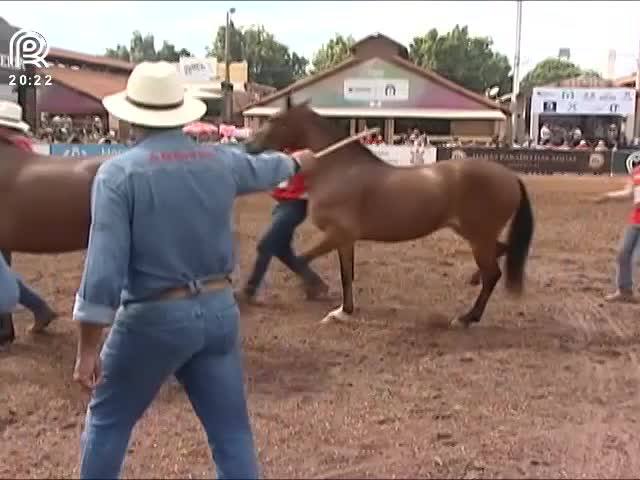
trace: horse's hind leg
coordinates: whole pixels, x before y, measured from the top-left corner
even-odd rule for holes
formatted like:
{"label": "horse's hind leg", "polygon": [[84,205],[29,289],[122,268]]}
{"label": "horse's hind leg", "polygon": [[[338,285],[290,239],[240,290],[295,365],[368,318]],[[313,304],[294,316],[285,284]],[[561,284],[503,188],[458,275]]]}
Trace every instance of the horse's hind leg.
{"label": "horse's hind leg", "polygon": [[471,323],[475,323],[480,321],[484,312],[489,299],[493,292],[497,283],[501,277],[502,273],[499,267],[496,254],[496,246],[495,242],[480,243],[472,244],[472,249],[474,257],[478,266],[482,283],[482,288],[472,308],[465,314],[454,321],[468,327]]}
{"label": "horse's hind leg", "polygon": [[355,264],[354,258],[355,248],[354,243],[338,248],[342,293],[342,305],[336,309],[328,313],[320,323],[327,323],[333,319],[342,320],[347,320],[354,314],[353,281],[355,270],[354,264]]}
{"label": "horse's hind leg", "polygon": [[[496,258],[499,259],[506,254],[507,246],[504,242],[498,241],[496,243]],[[476,271],[471,277],[468,284],[475,286],[480,285],[481,281],[481,274],[480,270],[476,270]]]}

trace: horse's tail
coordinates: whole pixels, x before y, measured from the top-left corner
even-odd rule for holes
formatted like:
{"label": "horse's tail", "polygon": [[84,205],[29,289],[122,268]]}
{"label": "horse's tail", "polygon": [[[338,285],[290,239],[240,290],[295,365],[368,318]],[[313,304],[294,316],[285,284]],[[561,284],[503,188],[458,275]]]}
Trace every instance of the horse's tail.
{"label": "horse's tail", "polygon": [[505,284],[507,289],[512,292],[518,294],[522,293],[524,270],[534,229],[534,220],[530,200],[525,186],[521,179],[518,179],[521,195],[519,207],[512,221],[508,237],[508,242],[506,254],[506,279]]}

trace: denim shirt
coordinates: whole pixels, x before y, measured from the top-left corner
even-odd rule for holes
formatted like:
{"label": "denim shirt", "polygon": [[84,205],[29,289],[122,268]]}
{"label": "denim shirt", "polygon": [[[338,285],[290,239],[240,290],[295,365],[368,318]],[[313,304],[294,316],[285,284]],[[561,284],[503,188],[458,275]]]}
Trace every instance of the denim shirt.
{"label": "denim shirt", "polygon": [[0,314],[11,313],[16,307],[19,301],[19,292],[16,275],[11,271],[2,254],[0,254]]}
{"label": "denim shirt", "polygon": [[113,324],[116,311],[121,304],[144,299],[165,289],[183,286],[195,281],[229,275],[234,267],[232,224],[232,208],[236,196],[270,189],[294,174],[294,160],[280,152],[269,152],[254,156],[245,152],[242,146],[212,145],[199,145],[178,130],[169,130],[150,135],[129,150],[107,161],[99,168],[92,187],[91,204],[92,220],[83,275],[72,315],[76,321],[106,325]]}

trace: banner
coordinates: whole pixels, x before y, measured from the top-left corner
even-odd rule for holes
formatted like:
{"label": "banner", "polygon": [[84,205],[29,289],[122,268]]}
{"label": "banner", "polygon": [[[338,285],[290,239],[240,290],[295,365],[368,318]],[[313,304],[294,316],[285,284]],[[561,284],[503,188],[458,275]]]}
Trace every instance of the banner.
{"label": "banner", "polygon": [[409,80],[400,78],[346,78],[343,83],[344,100],[361,101],[407,101],[409,97]]}
{"label": "banner", "polygon": [[588,115],[615,115],[630,116],[635,114],[636,93],[634,89],[628,88],[559,88],[537,87],[533,89],[531,100],[531,112],[541,114]]}
{"label": "banner", "polygon": [[437,162],[452,159],[478,159],[495,161],[516,171],[524,173],[550,174],[555,173],[600,174],[611,174],[611,152],[595,152],[572,150],[566,151],[534,149],[510,149],[506,148],[500,149],[476,147],[455,147],[451,148],[443,147],[437,147]]}
{"label": "banner", "polygon": [[188,57],[179,57],[178,69],[184,81],[191,82],[207,82],[217,77],[217,60],[213,57],[202,58]]}
{"label": "banner", "polygon": [[59,143],[50,145],[50,154],[58,156],[90,156],[113,155],[128,149],[127,145],[117,144],[73,144]]}
{"label": "banner", "polygon": [[625,149],[623,150],[618,150],[612,153],[612,163],[611,170],[612,174],[626,174],[630,173],[633,167],[633,164],[638,165],[640,164],[640,149]]}
{"label": "banner", "polygon": [[391,145],[366,145],[371,151],[387,163],[396,166],[402,166],[423,165],[435,163],[436,159],[436,148],[430,145],[428,146]]}

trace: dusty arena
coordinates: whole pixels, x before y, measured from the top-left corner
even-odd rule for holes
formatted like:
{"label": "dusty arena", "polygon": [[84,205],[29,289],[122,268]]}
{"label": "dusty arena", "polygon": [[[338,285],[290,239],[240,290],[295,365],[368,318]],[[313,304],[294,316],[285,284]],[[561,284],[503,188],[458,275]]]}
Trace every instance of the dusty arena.
{"label": "dusty arena", "polygon": [[[265,477],[294,478],[466,478],[633,477],[640,471],[639,402],[640,307],[604,304],[601,299],[611,287],[616,246],[628,213],[628,204],[593,205],[589,199],[596,193],[621,186],[622,180],[605,177],[527,177],[537,221],[523,299],[509,298],[500,283],[481,323],[465,331],[447,329],[448,320],[469,308],[479,288],[467,285],[474,266],[468,246],[447,231],[419,241],[393,245],[359,244],[356,250],[356,298],[359,313],[353,323],[318,324],[333,303],[306,303],[294,278],[276,262],[268,277],[263,306],[245,309],[242,317],[250,405],[261,464]],[[0,478],[77,477],[79,439],[87,397],[71,379],[75,350],[75,332],[69,316],[82,268],[83,253],[55,256],[15,256],[14,267],[54,303],[63,315],[45,336],[33,337],[24,332],[32,320],[21,311],[16,316],[19,339],[0,355]],[[202,478],[214,476],[204,434],[181,388],[172,382],[165,387],[134,433],[123,473],[128,477]],[[269,220],[271,203],[263,194],[239,201],[237,212],[242,275],[247,275],[257,239]],[[318,260],[318,268],[338,293],[339,283],[336,257]],[[315,231],[306,224],[296,245],[309,245]]]}

